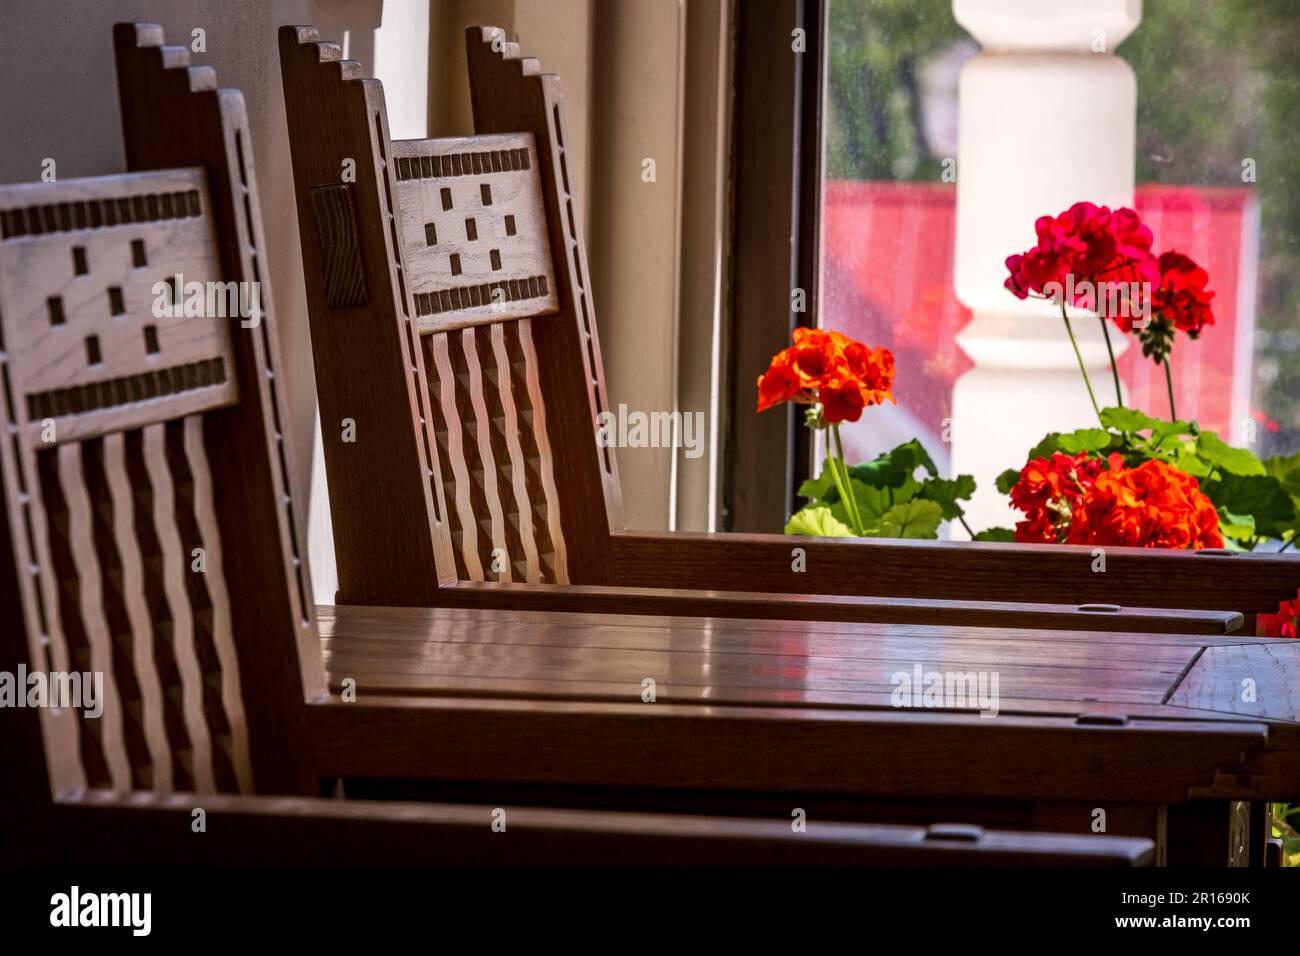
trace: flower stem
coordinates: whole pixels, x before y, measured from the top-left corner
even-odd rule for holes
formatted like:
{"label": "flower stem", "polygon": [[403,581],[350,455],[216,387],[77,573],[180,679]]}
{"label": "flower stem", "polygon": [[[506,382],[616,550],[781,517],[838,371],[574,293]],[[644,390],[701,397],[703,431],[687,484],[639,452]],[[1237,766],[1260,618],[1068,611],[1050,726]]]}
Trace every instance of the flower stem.
{"label": "flower stem", "polygon": [[1099,317],[1109,357],[1115,389],[1117,407],[1124,408],[1120,379],[1118,373],[1116,361],[1106,319],[1103,317]]}
{"label": "flower stem", "polygon": [[1178,420],[1176,413],[1175,406],[1174,392],[1168,354],[1166,354],[1162,361],[1164,368],[1168,394],[1170,410],[1170,420],[1173,422]]}
{"label": "flower stem", "polygon": [[855,532],[858,536],[863,536],[865,530],[862,523],[856,500],[852,492],[851,480],[848,471],[844,455],[838,424],[833,424],[829,426],[831,432],[835,450],[835,454],[831,458],[831,465],[833,470],[837,467],[843,471],[835,474],[836,485],[845,503],[845,509],[849,516]]}
{"label": "flower stem", "polygon": [[962,510],[958,507],[957,512],[957,517],[963,527],[970,536],[972,540],[975,540],[976,535],[970,527],[965,518]]}
{"label": "flower stem", "polygon": [[1079,348],[1069,320],[1065,302],[1062,298],[1061,311],[1064,324],[1072,346],[1092,405],[1100,423],[1101,419],[1100,410]]}
{"label": "flower stem", "polygon": [[[853,525],[853,517],[849,509],[846,491],[834,455],[828,455],[827,465],[830,471],[833,482],[840,496],[840,498],[845,504],[846,517],[848,518],[850,525]],[[857,528],[851,527],[850,530],[856,532]]]}

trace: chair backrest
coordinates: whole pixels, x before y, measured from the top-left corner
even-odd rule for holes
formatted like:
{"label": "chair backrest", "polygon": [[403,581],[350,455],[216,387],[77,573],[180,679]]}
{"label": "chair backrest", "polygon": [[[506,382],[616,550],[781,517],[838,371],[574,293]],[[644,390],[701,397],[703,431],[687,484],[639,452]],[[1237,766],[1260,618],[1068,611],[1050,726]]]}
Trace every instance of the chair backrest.
{"label": "chair backrest", "polygon": [[[477,136],[392,142],[389,136],[382,86],[310,27],[283,27],[279,38],[339,572],[341,602],[436,605],[439,580],[601,584],[612,580],[611,525],[622,525],[614,452],[596,442],[597,415],[607,407],[584,246],[571,190],[559,78],[544,74],[495,28],[472,28],[467,40]],[[383,539],[383,555],[368,544]]]}
{"label": "chair backrest", "polygon": [[[0,187],[0,408],[6,428],[0,446],[0,666],[27,703],[65,704],[8,711],[3,736],[24,756],[26,815],[55,793],[79,790],[310,793],[316,786],[303,733],[304,694],[323,691],[323,673],[298,503],[291,497],[272,303],[263,281],[264,245],[243,100],[237,91],[217,89],[211,68],[189,66],[186,48],[164,46],[159,26],[120,23],[114,30],[120,97],[130,174]],[[67,705],[79,684],[86,707]]]}

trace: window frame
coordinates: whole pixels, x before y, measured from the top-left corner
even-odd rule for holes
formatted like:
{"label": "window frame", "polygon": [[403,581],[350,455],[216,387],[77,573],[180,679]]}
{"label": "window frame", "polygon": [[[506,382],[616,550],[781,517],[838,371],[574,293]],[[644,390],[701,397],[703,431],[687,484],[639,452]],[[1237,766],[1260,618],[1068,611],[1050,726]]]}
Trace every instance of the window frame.
{"label": "window frame", "polygon": [[[770,4],[737,2],[732,140],[732,236],[729,276],[730,289],[724,323],[726,422],[721,486],[720,531],[779,531],[798,505],[797,489],[813,464],[814,436],[803,424],[802,409],[787,404],[759,415],[755,413],[755,379],[776,352],[788,345],[795,327],[817,325],[820,277],[820,241],[828,0],[782,0],[778,11]],[[804,52],[794,51],[795,30],[803,29]],[[796,311],[792,293],[804,290],[804,310]],[[773,236],[789,236],[789,242],[772,242]]]}

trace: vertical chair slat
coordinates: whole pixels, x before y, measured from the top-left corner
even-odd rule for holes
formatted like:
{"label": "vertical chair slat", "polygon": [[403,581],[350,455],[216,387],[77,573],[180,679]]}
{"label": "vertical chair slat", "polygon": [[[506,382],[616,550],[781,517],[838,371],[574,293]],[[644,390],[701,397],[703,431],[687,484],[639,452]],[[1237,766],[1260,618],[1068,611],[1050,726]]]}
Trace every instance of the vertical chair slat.
{"label": "vertical chair slat", "polygon": [[540,491],[546,505],[546,523],[554,568],[554,584],[569,584],[568,562],[564,535],[559,514],[559,496],[554,475],[553,456],[548,434],[546,413],[538,371],[538,358],[532,335],[532,320],[526,319],[513,324],[514,331],[518,335],[526,386],[526,392],[533,419],[530,431],[537,450],[537,468],[541,484]]}
{"label": "vertical chair slat", "polygon": [[[58,662],[60,655],[50,655],[55,671],[66,673],[75,670],[85,671],[90,668],[90,648],[80,607],[79,580],[69,538],[69,519],[57,448],[44,450],[35,457],[39,479],[39,496],[43,505],[43,526],[49,564],[42,568],[43,575],[52,585],[51,624],[63,641],[62,666]],[[77,774],[85,786],[102,787],[109,784],[109,773],[103,754],[99,725],[83,722],[75,711],[65,708],[51,709],[51,713],[57,713],[78,729],[75,735],[61,735],[56,739],[61,746],[75,740],[76,748]],[[56,778],[56,786],[67,786],[64,778]]]}
{"label": "vertical chair slat", "polygon": [[[441,379],[437,372],[435,345],[441,336],[418,336],[418,346],[427,374],[423,386],[428,404],[427,422],[432,438],[430,449],[431,473],[427,476],[431,500],[436,508],[434,525],[439,533],[439,547],[435,549],[435,556],[440,551],[451,559],[456,580],[470,580],[463,544],[462,514],[456,492],[458,484],[452,462],[456,457],[451,454],[452,429],[442,400]],[[460,437],[458,429],[455,439],[460,448]],[[454,406],[454,389],[451,400]]]}
{"label": "vertical chair slat", "polygon": [[150,788],[159,793],[170,792],[173,786],[170,747],[165,727],[162,692],[155,666],[154,635],[153,623],[145,599],[143,563],[134,524],[135,500],[125,458],[126,444],[122,433],[113,433],[104,437],[104,471],[112,499],[115,540],[122,566],[122,588],[131,634],[133,661],[141,708],[140,727],[149,756],[151,769]]}
{"label": "vertical chair slat", "polygon": [[[491,324],[473,327],[473,346],[481,372],[481,385],[479,399],[485,409],[486,436],[493,466],[495,491],[494,500],[502,518],[501,527],[504,562],[495,554],[486,556],[485,561],[498,581],[521,582],[528,580],[528,570],[518,516],[518,509],[513,490],[512,461],[506,438],[506,409],[501,400],[500,370],[492,343]],[[480,433],[476,418],[476,440]]]}
{"label": "vertical chair slat", "polygon": [[218,570],[205,576],[212,607],[212,639],[220,669],[222,709],[230,726],[230,757],[240,792],[252,792],[253,788],[248,739],[237,658],[231,626],[229,598],[224,576],[219,570],[225,567],[220,535],[213,504],[212,480],[204,442],[203,420],[197,416],[188,416],[183,423],[183,443],[194,484],[194,512],[209,567]]}
{"label": "vertical chair slat", "polygon": [[[15,477],[21,479],[19,487],[23,502],[24,529],[14,528],[15,533],[24,535],[19,540],[19,554],[29,560],[29,566],[22,569],[25,583],[32,588],[31,603],[40,609],[44,630],[37,627],[39,646],[28,643],[30,659],[38,667],[64,672],[70,670],[70,656],[61,618],[57,579],[51,571],[53,565],[43,496],[39,493],[37,457],[30,449],[14,443],[12,464]],[[71,711],[45,708],[41,712],[42,729],[48,743],[47,756],[48,771],[54,791],[77,791],[86,789],[88,782],[81,758],[81,723]]]}
{"label": "vertical chair slat", "polygon": [[503,325],[498,323],[490,325],[490,343],[497,372],[497,391],[503,418],[504,432],[503,438],[510,462],[510,484],[514,497],[520,537],[526,565],[526,580],[530,583],[542,582],[541,568],[534,528],[523,453],[520,441],[520,423],[512,386],[512,368]]}
{"label": "vertical chair slat", "polygon": [[[142,698],[135,665],[134,643],[128,606],[132,596],[126,593],[124,565],[118,546],[118,509],[108,479],[106,440],[108,436],[81,442],[81,480],[89,506],[90,531],[97,553],[101,603],[109,640],[111,679],[117,690],[112,699],[106,702],[121,719],[121,734],[130,768],[132,788],[147,789],[152,781],[152,761],[140,723],[142,714]],[[120,437],[115,431],[111,436]]]}
{"label": "vertical chair slat", "polygon": [[[505,535],[505,521],[501,507],[497,465],[493,451],[491,437],[492,424],[484,395],[485,386],[482,363],[477,348],[477,329],[472,327],[448,334],[457,336],[460,341],[460,357],[464,362],[457,361],[457,384],[462,386],[473,412],[473,420],[464,422],[467,435],[466,445],[470,446],[469,435],[473,436],[472,444],[478,459],[482,477],[473,490],[480,491],[487,512],[490,531],[486,547],[480,557],[486,576],[505,581],[511,580],[509,547]],[[501,571],[497,571],[494,552],[498,549],[506,556]]]}
{"label": "vertical chair slat", "polygon": [[466,465],[461,417],[457,408],[455,379],[446,333],[422,337],[437,374],[428,380],[432,401],[440,407],[442,420],[446,427],[447,458],[454,475],[454,502],[448,501],[448,512],[454,511],[455,519],[451,522],[453,532],[459,530],[461,538],[460,548],[467,580],[480,581],[485,579],[479,556],[478,531],[470,494],[470,480]]}
{"label": "vertical chair slat", "polygon": [[188,555],[184,553],[175,518],[175,492],[171,473],[167,463],[165,425],[155,424],[143,428],[144,459],[153,490],[154,506],[154,524],[161,548],[163,561],[162,576],[172,625],[170,642],[180,682],[181,706],[190,746],[190,772],[194,790],[203,793],[215,792],[210,734],[204,717],[202,697],[202,675],[195,648],[193,628],[193,611],[183,576],[190,566]]}
{"label": "vertical chair slat", "polygon": [[23,570],[33,592],[32,601],[40,610],[40,648],[32,648],[32,659],[39,666],[62,671],[69,670],[69,654],[59,612],[58,579],[50,572],[52,561],[44,497],[39,493],[40,471],[37,456],[27,447],[14,447],[14,462],[18,476],[28,475],[19,493],[23,504],[24,528],[15,531],[27,533],[21,543],[30,545],[30,550],[24,547],[23,552],[29,563]]}
{"label": "vertical chair slat", "polygon": [[81,621],[89,651],[89,671],[94,675],[103,674],[103,710],[100,717],[83,720],[86,731],[93,727],[112,786],[116,790],[131,789],[131,771],[123,734],[123,721],[116,685],[111,636],[104,605],[101,572],[82,464],[83,447],[79,442],[57,447],[58,472],[67,511],[67,541],[76,576]]}

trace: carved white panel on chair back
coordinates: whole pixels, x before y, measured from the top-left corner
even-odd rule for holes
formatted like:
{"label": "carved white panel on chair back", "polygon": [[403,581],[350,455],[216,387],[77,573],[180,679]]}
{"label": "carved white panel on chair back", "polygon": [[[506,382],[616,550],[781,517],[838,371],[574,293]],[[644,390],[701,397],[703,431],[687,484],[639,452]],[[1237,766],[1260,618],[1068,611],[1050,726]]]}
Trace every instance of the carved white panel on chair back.
{"label": "carved white panel on chair back", "polygon": [[[220,275],[206,183],[201,169],[187,169],[48,183],[30,183],[0,187],[0,327],[9,356],[12,394],[31,430],[47,419],[56,420],[55,441],[78,440],[232,403],[237,399],[230,343],[230,322],[206,317],[210,299],[237,316],[239,288],[208,285]],[[185,287],[202,288],[204,316],[185,316]],[[159,308],[159,283],[165,283],[169,311]]]}
{"label": "carved white panel on chair back", "polygon": [[549,314],[559,310],[534,138],[530,132],[456,138],[395,141],[393,145],[408,275],[422,333]]}

